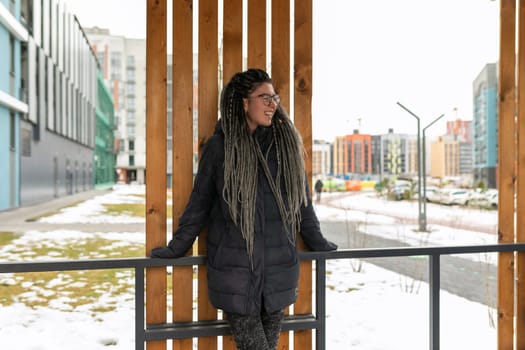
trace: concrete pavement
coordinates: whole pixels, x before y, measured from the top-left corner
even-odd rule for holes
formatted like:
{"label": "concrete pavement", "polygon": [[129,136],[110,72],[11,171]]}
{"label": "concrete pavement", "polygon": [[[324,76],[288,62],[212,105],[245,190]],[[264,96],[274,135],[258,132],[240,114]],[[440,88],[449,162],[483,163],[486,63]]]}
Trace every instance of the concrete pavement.
{"label": "concrete pavement", "polygon": [[57,198],[40,203],[4,211],[0,211],[0,232],[23,232],[36,229],[44,231],[57,228],[66,229],[69,227],[77,229],[79,224],[63,225],[51,224],[35,222],[34,219],[49,213],[55,212],[62,208],[69,206],[109,192],[111,188],[101,188],[80,192],[70,195]]}

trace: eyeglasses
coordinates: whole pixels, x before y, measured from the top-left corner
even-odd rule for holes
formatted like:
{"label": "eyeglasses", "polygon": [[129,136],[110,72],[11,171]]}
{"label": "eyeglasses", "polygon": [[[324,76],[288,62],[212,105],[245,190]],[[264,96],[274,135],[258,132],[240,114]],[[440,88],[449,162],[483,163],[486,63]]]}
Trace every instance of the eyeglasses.
{"label": "eyeglasses", "polygon": [[280,104],[280,96],[276,94],[276,95],[265,94],[261,94],[254,97],[259,98],[260,98],[265,106],[270,106],[273,100],[277,106],[278,105]]}

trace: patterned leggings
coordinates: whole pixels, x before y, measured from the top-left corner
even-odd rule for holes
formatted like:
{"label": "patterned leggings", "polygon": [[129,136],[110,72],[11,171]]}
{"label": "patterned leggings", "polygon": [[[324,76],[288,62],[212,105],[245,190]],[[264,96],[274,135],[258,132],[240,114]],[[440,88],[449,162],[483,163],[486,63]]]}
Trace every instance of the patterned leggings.
{"label": "patterned leggings", "polygon": [[227,320],[230,326],[232,334],[238,350],[276,350],[278,343],[281,327],[281,323],[284,317],[284,312],[283,310],[268,314],[263,308],[259,316],[247,315],[242,315],[230,313],[226,313]]}

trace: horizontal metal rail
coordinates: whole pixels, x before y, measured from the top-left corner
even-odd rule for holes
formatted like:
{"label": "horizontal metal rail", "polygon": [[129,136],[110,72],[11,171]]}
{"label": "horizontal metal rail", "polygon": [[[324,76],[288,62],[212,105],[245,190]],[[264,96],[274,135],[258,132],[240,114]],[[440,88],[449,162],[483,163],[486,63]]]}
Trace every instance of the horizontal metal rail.
{"label": "horizontal metal rail", "polygon": [[[401,247],[352,249],[324,252],[300,252],[300,258],[304,260],[316,260],[316,314],[298,315],[291,315],[286,317],[283,323],[283,330],[316,329],[316,350],[325,350],[326,334],[326,326],[325,322],[326,312],[326,259],[352,259],[398,257],[409,256],[429,256],[429,281],[430,333],[429,350],[439,350],[440,345],[439,340],[440,332],[439,323],[440,259],[441,255],[481,253],[495,253],[525,251],[525,243],[506,244],[451,246]],[[143,350],[145,341],[224,335],[229,334],[229,328],[224,320],[168,323],[151,325],[146,325],[144,315],[144,283],[145,269],[149,267],[182,266],[202,265],[206,263],[206,256],[189,256],[175,259],[162,259],[140,258],[83,260],[64,260],[29,262],[0,262],[0,273],[17,273],[86,270],[117,269],[127,268],[135,270],[135,350]]]}

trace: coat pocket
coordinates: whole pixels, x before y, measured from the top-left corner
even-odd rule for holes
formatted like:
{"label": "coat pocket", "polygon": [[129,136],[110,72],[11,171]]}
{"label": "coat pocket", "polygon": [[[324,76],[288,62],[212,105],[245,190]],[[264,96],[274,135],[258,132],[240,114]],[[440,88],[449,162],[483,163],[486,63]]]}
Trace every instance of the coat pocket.
{"label": "coat pocket", "polygon": [[218,293],[225,294],[247,295],[250,278],[250,272],[248,268],[236,267],[237,268],[230,267],[226,269],[218,269],[211,265],[208,265],[208,271],[207,275],[208,281],[208,288]]}
{"label": "coat pocket", "polygon": [[297,261],[290,265],[282,265],[269,267],[266,272],[265,277],[265,293],[273,294],[282,292],[287,291],[292,291],[295,293],[298,284],[299,274],[299,262]]}

